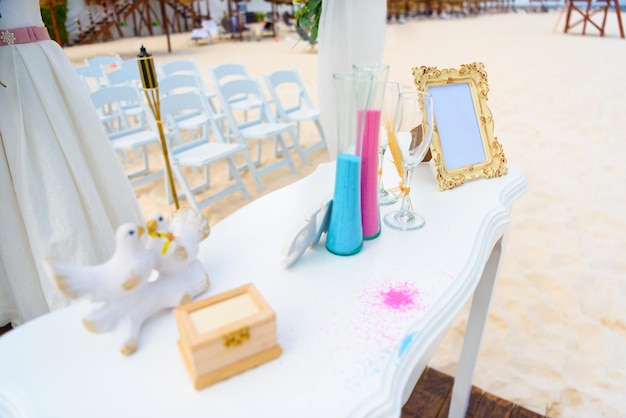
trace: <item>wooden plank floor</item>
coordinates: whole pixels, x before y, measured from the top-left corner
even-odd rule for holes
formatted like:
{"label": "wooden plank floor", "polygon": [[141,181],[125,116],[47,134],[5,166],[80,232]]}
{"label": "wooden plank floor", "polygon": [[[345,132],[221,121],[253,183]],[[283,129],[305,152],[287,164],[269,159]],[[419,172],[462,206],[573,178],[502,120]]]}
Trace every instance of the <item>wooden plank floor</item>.
{"label": "wooden plank floor", "polygon": [[[401,418],[443,418],[448,416],[454,378],[431,368],[426,368],[415,387],[409,399],[403,407]],[[466,418],[545,418],[544,416],[531,411],[505,400],[499,398],[476,387],[472,387]]]}
{"label": "wooden plank floor", "polygon": [[[454,379],[453,378],[432,368],[427,368],[420,378],[407,402],[403,407],[401,418],[447,418]],[[545,417],[472,386],[471,395],[466,418],[545,418]],[[12,329],[10,325],[0,328],[0,336]]]}

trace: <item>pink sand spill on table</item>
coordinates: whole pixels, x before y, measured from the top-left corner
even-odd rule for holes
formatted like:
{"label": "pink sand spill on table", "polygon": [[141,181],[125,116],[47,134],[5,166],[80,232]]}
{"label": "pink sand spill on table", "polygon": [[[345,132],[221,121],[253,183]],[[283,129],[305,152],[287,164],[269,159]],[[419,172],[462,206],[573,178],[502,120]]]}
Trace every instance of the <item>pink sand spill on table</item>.
{"label": "pink sand spill on table", "polygon": [[376,295],[378,300],[378,306],[383,307],[389,310],[404,312],[411,310],[423,310],[423,305],[421,302],[421,293],[419,289],[412,284],[407,282],[395,284],[388,288],[376,291]]}

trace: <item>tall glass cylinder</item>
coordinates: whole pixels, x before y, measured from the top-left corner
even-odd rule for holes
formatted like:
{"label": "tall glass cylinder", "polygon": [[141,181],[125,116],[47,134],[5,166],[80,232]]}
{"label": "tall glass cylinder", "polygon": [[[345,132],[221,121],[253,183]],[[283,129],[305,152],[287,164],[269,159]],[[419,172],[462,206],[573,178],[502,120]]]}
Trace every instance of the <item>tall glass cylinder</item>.
{"label": "tall glass cylinder", "polygon": [[366,106],[359,110],[359,116],[364,119],[362,141],[360,149],[361,163],[361,205],[363,236],[364,240],[373,239],[379,236],[381,228],[378,199],[378,173],[379,139],[383,101],[389,70],[389,66],[384,64],[355,64],[353,68],[354,74],[358,76],[368,75],[372,77],[372,87]]}
{"label": "tall glass cylinder", "polygon": [[362,249],[363,233],[361,214],[361,150],[365,119],[359,116],[359,111],[366,110],[371,90],[373,77],[368,74],[334,74],[335,98],[337,113],[337,136],[338,152],[336,166],[335,186],[326,242],[326,248],[331,252],[338,255],[350,255],[358,253]]}

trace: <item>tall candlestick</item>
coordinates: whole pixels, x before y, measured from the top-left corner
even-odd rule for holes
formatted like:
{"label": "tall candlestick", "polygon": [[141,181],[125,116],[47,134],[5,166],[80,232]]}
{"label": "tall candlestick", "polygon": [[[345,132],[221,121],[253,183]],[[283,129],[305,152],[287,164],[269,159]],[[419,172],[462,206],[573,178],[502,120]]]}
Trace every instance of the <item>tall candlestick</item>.
{"label": "tall candlestick", "polygon": [[169,158],[169,154],[163,128],[163,122],[161,118],[160,105],[160,99],[157,78],[152,55],[148,53],[143,44],[138,55],[137,60],[140,74],[145,96],[156,121],[161,144],[162,152],[164,157],[167,176],[169,186],[176,209],[179,209],[179,202],[174,182]]}

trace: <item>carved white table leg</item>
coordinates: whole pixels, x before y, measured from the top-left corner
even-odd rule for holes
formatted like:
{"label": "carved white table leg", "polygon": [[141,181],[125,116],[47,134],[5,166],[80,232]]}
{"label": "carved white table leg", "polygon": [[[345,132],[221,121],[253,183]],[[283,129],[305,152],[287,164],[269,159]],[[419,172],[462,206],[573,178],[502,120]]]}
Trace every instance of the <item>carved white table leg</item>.
{"label": "carved white table leg", "polygon": [[507,230],[502,237],[496,242],[488,259],[477,287],[474,293],[465,333],[463,345],[454,383],[449,413],[450,418],[461,418],[465,417],[470,395],[474,370],[484,328],[488,313],[495,282],[499,269],[503,253],[503,248],[508,236]]}

